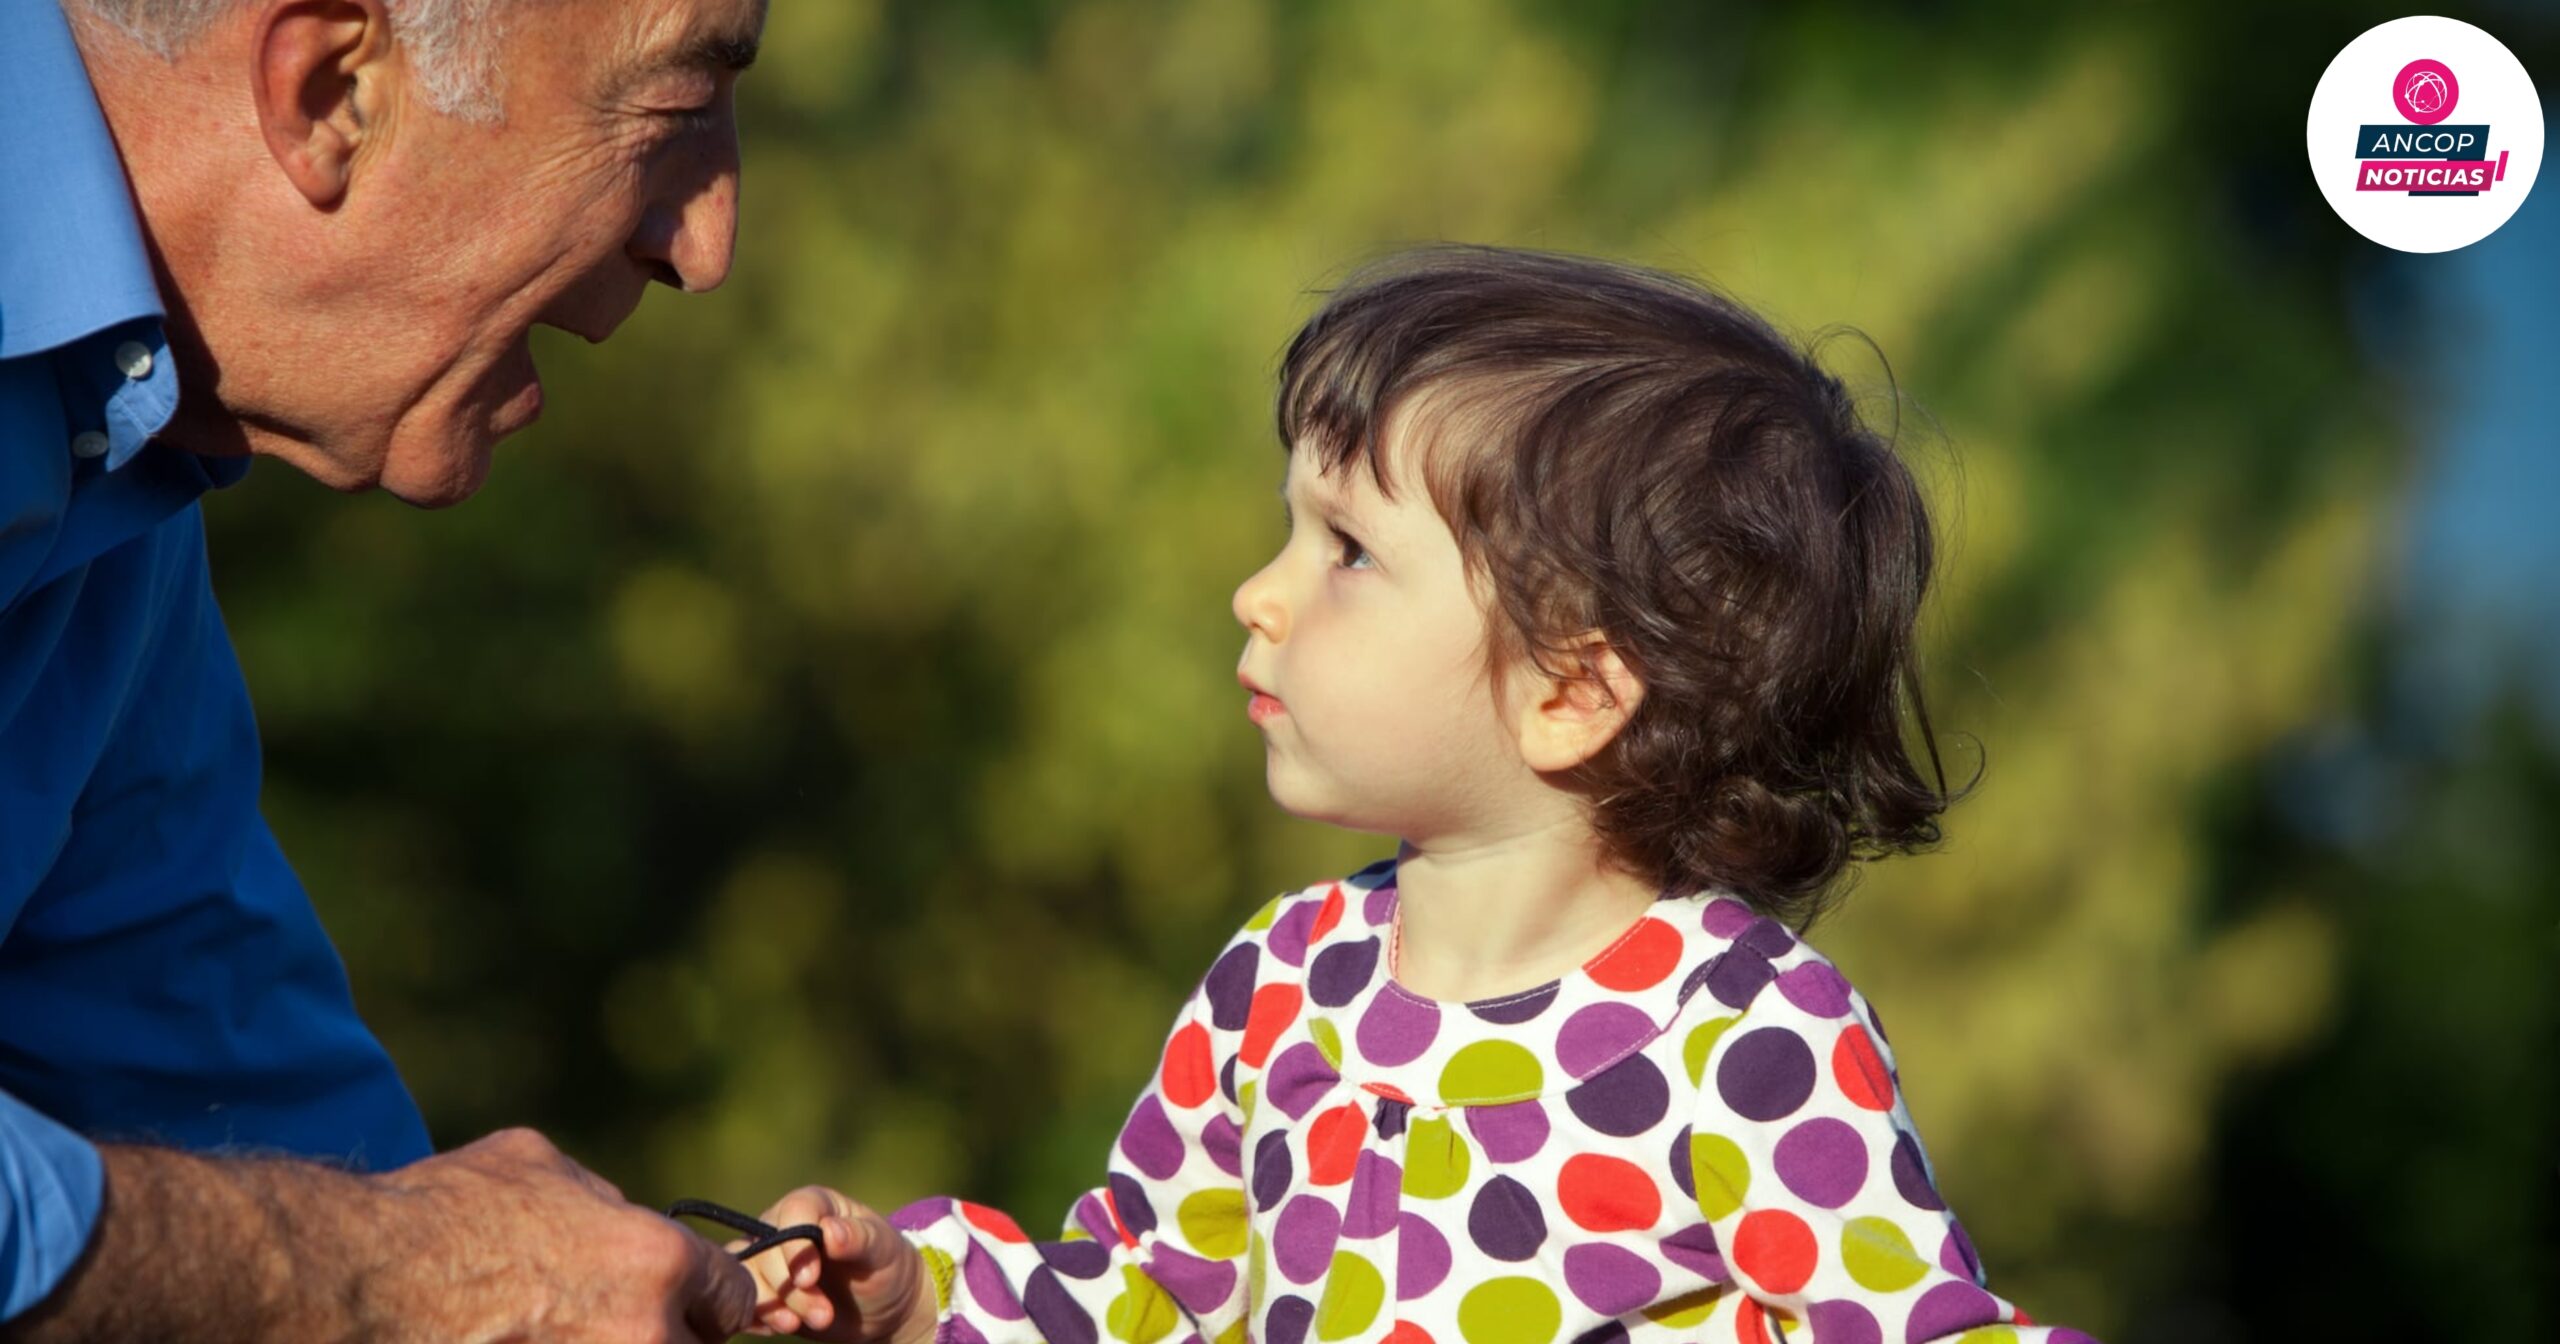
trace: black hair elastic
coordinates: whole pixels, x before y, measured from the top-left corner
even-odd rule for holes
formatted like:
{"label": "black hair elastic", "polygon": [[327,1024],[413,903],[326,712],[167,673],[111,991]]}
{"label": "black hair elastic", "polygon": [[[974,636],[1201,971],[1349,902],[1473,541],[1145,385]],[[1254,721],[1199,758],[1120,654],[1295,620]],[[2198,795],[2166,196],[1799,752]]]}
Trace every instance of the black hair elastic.
{"label": "black hair elastic", "polygon": [[671,1218],[697,1218],[717,1223],[748,1236],[750,1240],[735,1252],[737,1259],[744,1260],[794,1240],[806,1240],[823,1248],[823,1232],[817,1224],[801,1224],[778,1228],[759,1219],[709,1201],[685,1198],[667,1207],[666,1215]]}

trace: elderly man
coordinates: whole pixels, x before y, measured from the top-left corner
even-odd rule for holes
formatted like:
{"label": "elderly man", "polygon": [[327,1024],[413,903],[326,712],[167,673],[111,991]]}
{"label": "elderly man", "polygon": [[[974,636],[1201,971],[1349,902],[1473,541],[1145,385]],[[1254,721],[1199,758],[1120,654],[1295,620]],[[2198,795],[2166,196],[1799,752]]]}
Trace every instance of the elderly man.
{"label": "elderly man", "polygon": [[750,1280],[718,1250],[618,1194],[530,1132],[510,1132],[437,1156],[401,1080],[353,1011],[343,970],[256,808],[260,765],[249,703],[208,582],[199,497],[268,455],[342,490],[379,486],[422,506],[461,501],[483,481],[493,443],[542,411],[527,333],[538,322],[602,341],[656,280],[692,292],[718,286],[730,262],[738,172],[732,89],[761,36],[762,0],[0,0],[0,1323],[7,1340],[721,1339],[748,1316]]}

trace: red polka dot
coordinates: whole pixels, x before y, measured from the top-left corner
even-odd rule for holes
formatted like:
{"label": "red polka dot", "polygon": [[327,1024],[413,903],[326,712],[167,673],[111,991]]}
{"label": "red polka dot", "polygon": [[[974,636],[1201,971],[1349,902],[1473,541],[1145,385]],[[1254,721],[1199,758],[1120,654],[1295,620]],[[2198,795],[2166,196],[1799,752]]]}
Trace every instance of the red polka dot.
{"label": "red polka dot", "polygon": [[1160,1090],[1165,1100],[1176,1106],[1188,1109],[1204,1104],[1215,1093],[1217,1084],[1208,1031],[1195,1020],[1176,1032],[1168,1043],[1162,1063]]}
{"label": "red polka dot", "polygon": [[1419,1325],[1409,1321],[1399,1321],[1387,1336],[1382,1339],[1381,1344],[1436,1344],[1431,1335]]}
{"label": "red polka dot", "polygon": [[1338,1185],[1350,1179],[1365,1138],[1365,1118],[1357,1104],[1346,1104],[1322,1112],[1315,1117],[1308,1129],[1308,1169],[1310,1182],[1317,1186]]}
{"label": "red polka dot", "polygon": [[1246,1066],[1257,1068],[1263,1067],[1276,1040],[1295,1020],[1302,1004],[1302,991],[1296,984],[1276,983],[1263,986],[1253,995],[1245,1034],[1238,1054]]}
{"label": "red polka dot", "polygon": [[1623,1159],[1584,1153],[1567,1160],[1558,1179],[1558,1203],[1574,1224],[1593,1232],[1640,1230],[1652,1227],[1662,1212],[1659,1188],[1643,1168]]}
{"label": "red polka dot", "polygon": [[1802,1219],[1781,1210],[1763,1210],[1746,1215],[1735,1234],[1732,1249],[1732,1266],[1752,1279],[1765,1292],[1784,1295],[1798,1291],[1811,1279],[1818,1257],[1818,1244],[1812,1231]]}
{"label": "red polka dot", "polygon": [[1342,887],[1338,883],[1331,887],[1309,931],[1308,940],[1310,944],[1320,940],[1337,926],[1344,912],[1346,902]]}
{"label": "red polka dot", "polygon": [[968,1222],[1002,1242],[1027,1244],[1030,1239],[1013,1218],[999,1210],[965,1201],[958,1201],[958,1208]]}
{"label": "red polka dot", "polygon": [[1869,1110],[1886,1111],[1892,1108],[1895,1092],[1892,1080],[1872,1040],[1862,1025],[1853,1023],[1842,1031],[1832,1053],[1832,1068],[1838,1087],[1852,1103]]}
{"label": "red polka dot", "polygon": [[1649,917],[1629,932],[1624,938],[1585,967],[1589,976],[1603,987],[1620,992],[1634,992],[1652,987],[1667,977],[1676,968],[1683,946],[1680,936],[1667,922]]}
{"label": "red polka dot", "polygon": [[1766,1312],[1756,1300],[1745,1297],[1736,1318],[1735,1335],[1738,1344],[1775,1344],[1766,1326]]}

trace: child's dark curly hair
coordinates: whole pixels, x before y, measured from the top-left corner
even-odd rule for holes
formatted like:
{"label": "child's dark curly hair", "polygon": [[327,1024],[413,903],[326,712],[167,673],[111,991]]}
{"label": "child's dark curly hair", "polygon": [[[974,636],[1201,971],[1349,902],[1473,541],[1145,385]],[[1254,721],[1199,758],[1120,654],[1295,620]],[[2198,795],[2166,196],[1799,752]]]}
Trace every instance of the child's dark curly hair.
{"label": "child's dark curly hair", "polygon": [[[1508,249],[1437,247],[1401,254],[1356,273],[1295,336],[1284,358],[1276,413],[1283,445],[1305,444],[1330,473],[1365,461],[1382,489],[1390,489],[1384,443],[1391,418],[1417,443],[1431,497],[1499,606],[1494,662],[1525,654],[1548,671],[1580,676],[1595,631],[1632,669],[1645,691],[1627,725],[1575,781],[1591,800],[1596,827],[1620,863],[1671,890],[1723,887],[1801,928],[1822,912],[1849,862],[1933,845],[1949,794],[1916,672],[1915,624],[1932,568],[1932,534],[1918,485],[1888,442],[1863,424],[1841,383],[1759,317],[1719,294],[1674,276],[1598,260]],[[1929,769],[1924,775],[1906,737],[1906,711]]]}

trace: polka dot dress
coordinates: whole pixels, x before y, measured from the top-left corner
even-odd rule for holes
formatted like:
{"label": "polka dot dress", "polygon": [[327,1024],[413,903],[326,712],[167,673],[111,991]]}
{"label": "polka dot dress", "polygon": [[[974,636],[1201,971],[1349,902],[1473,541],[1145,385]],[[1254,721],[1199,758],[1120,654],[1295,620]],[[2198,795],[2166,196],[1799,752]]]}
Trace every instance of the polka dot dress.
{"label": "polka dot dress", "polygon": [[1519,995],[1458,1005],[1417,997],[1389,979],[1384,965],[1396,898],[1391,863],[1275,901],[1251,920],[1204,977],[1113,1150],[1107,1183],[1077,1202],[1062,1241],[1034,1242],[1005,1214],[950,1198],[918,1202],[893,1220],[923,1251],[940,1293],[942,1344],[1180,1340],[1416,1344],[1602,1344],[1651,1340],[1908,1344],[1931,1340],[2087,1343],[2079,1332],[2036,1326],[1986,1289],[1972,1248],[1941,1200],[1899,1095],[1889,1048],[1868,1006],[1827,962],[1782,927],[1729,898],[1670,899],[1571,976]]}

